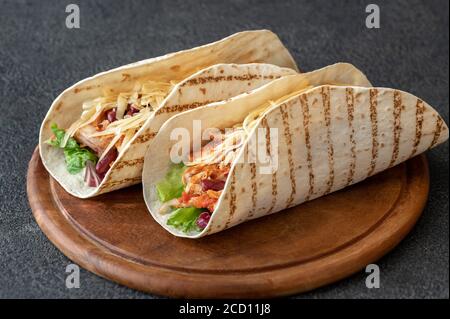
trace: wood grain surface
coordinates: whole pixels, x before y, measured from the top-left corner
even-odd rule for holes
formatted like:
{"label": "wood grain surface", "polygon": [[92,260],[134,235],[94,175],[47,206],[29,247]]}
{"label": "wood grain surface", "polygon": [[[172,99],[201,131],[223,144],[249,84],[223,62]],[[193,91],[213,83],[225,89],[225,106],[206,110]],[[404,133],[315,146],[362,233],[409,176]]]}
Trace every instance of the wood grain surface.
{"label": "wood grain surface", "polygon": [[385,254],[399,243],[415,224],[423,209],[427,199],[429,187],[429,176],[426,158],[422,155],[351,187],[290,209],[246,223],[214,235],[195,240],[174,237],[156,223],[147,210],[142,197],[142,186],[135,186],[90,199],[78,199],[66,193],[44,168],[36,148],[29,164],[27,182],[28,197],[35,219],[48,238],[68,257],[81,266],[101,276],[132,288],[156,294],[174,297],[209,298],[259,298],[281,296],[310,290],[336,281],[359,271]]}

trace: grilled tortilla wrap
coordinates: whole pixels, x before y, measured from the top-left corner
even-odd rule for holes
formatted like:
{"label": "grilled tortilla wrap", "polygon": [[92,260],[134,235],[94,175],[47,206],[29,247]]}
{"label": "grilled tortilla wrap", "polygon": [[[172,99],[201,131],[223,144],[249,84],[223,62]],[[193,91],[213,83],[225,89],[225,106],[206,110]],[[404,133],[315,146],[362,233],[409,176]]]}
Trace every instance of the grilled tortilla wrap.
{"label": "grilled tortilla wrap", "polygon": [[[372,88],[366,78],[349,65],[339,64],[313,72],[289,76],[276,80],[245,95],[237,96],[229,101],[219,102],[177,115],[163,125],[151,148],[146,153],[143,174],[143,192],[148,209],[155,220],[171,233],[179,237],[197,238],[218,232],[249,220],[271,214],[344,188],[404,161],[448,140],[448,128],[437,112],[423,100],[403,91],[387,88]],[[169,172],[172,183],[179,167],[171,163],[170,152],[179,141],[171,139],[171,131],[181,127],[187,129],[191,135],[195,134],[193,120],[201,121],[203,132],[208,128],[244,127],[249,115],[253,124],[234,150],[235,155],[228,167],[212,167],[207,165],[195,172],[196,165],[192,166],[192,159],[188,159],[185,170],[180,173],[182,177],[182,195],[174,199],[168,196],[162,201],[161,196]],[[277,169],[268,173],[264,169],[268,164],[260,162],[255,154],[255,144],[277,155]],[[218,198],[210,207],[211,201],[195,203],[191,191],[198,185]],[[188,218],[195,217],[199,221],[202,215],[209,210],[209,219],[202,230]],[[277,148],[270,134],[269,129],[278,131]],[[196,185],[191,180],[202,173],[207,177]],[[166,203],[170,203],[171,210],[167,211]],[[261,106],[269,105],[266,109],[261,111]],[[262,144],[260,134],[261,129],[263,134]],[[278,101],[272,105],[267,101]],[[219,184],[224,181],[222,191]],[[251,116],[256,111],[257,116]]]}
{"label": "grilled tortilla wrap", "polygon": [[[51,175],[72,195],[82,198],[86,198],[135,184],[140,182],[144,153],[162,124],[174,114],[213,102],[223,100],[255,88],[282,76],[296,73],[297,67],[291,56],[275,34],[267,30],[241,32],[214,43],[152,59],[142,61],[99,74],[79,82],[66,90],[55,99],[41,126],[39,144],[41,157],[44,165]],[[86,164],[98,161],[94,171],[96,178],[92,187],[88,186],[85,181],[88,169],[80,169],[80,161],[86,159]],[[66,152],[80,155],[70,162],[76,168],[69,173]],[[105,163],[103,176],[96,176],[95,171],[100,163]],[[66,131],[52,129],[54,123]],[[54,137],[60,133],[65,137],[60,140]],[[114,111],[113,120],[109,121],[110,111]],[[246,64],[217,64],[219,63],[250,63]]]}
{"label": "grilled tortilla wrap", "polygon": [[[448,140],[448,128],[437,112],[423,100],[403,91],[387,88],[372,88],[364,76],[349,76],[339,79],[329,75],[349,67],[348,65],[336,65],[318,71],[281,78],[251,92],[228,101],[216,103],[177,115],[164,124],[154,142],[154,148],[147,150],[143,173],[143,188],[146,204],[155,220],[171,233],[179,237],[197,238],[218,232],[249,220],[271,214],[333,192],[363,180],[381,171],[385,170]],[[202,129],[238,127],[245,131],[233,150],[231,163],[206,165],[200,161],[193,161],[192,153],[183,166],[172,164],[169,153],[177,142],[170,139],[170,132],[181,127],[187,129],[191,135],[195,134],[193,120],[201,121]],[[178,198],[165,197],[166,202],[162,202],[160,193],[166,193],[168,175],[172,183],[180,170],[182,195]],[[277,168],[268,174],[265,166],[254,153],[258,146],[270,153],[277,154]],[[215,202],[195,200],[210,194],[217,197]],[[277,147],[269,129],[278,131]],[[197,185],[191,181],[199,176],[203,179]],[[192,189],[204,193],[192,196]],[[167,211],[166,203],[170,203],[171,210]],[[263,131],[262,144],[259,134]]]}

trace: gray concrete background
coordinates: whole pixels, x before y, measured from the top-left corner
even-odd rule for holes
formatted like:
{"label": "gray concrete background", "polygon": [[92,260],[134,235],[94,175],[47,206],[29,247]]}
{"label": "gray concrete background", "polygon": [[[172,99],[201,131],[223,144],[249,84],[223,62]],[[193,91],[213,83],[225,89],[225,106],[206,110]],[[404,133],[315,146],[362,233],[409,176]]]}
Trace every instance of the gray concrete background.
{"label": "gray concrete background", "polygon": [[[71,262],[47,240],[33,219],[26,196],[26,168],[31,155],[37,143],[39,126],[53,99],[65,88],[77,81],[101,71],[139,60],[207,43],[241,30],[263,28],[271,29],[280,36],[302,69],[306,71],[340,61],[351,62],[363,70],[375,85],[399,88],[418,95],[437,108],[448,124],[449,33],[448,0],[412,1],[215,1],[79,1],[2,1],[0,6],[0,151],[0,297],[41,298],[155,298],[108,281],[86,271],[81,271],[81,289],[65,289],[65,266]],[[362,272],[340,282],[299,296],[305,298],[449,298],[448,143],[428,153],[431,173],[431,190],[428,204],[416,227],[396,249],[379,261],[381,272],[381,288],[369,290],[364,285],[365,276]],[[381,30],[365,29],[365,6],[373,2],[381,7]],[[65,26],[65,6],[70,3],[78,3],[81,11],[81,29],[68,30]]]}

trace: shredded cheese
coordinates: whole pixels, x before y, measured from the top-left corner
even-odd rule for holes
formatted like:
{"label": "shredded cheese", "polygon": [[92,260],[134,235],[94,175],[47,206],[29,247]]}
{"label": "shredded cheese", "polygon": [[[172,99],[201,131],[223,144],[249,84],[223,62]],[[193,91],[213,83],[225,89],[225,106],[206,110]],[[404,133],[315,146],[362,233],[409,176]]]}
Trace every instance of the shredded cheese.
{"label": "shredded cheese", "polygon": [[262,106],[251,112],[246,116],[242,124],[237,124],[234,126],[235,130],[230,133],[225,133],[221,143],[213,147],[212,151],[206,152],[206,154],[201,154],[199,158],[185,162],[185,166],[192,166],[202,164],[224,163],[229,164],[233,161],[237,154],[237,150],[241,147],[249,134],[252,128],[255,127],[259,120],[274,107],[294,96],[300,94],[309,89],[313,86],[304,86],[304,87],[280,98],[275,101],[270,100]]}
{"label": "shredded cheese", "polygon": [[100,156],[98,161],[100,162],[116,143],[120,140],[122,136],[121,131],[119,128],[115,136],[111,141],[109,144]]}
{"label": "shredded cheese", "polygon": [[[66,132],[63,142],[63,147],[70,137],[74,136],[78,129],[82,127],[93,123],[105,112],[116,107],[116,120],[106,126],[105,130],[91,134],[90,137],[97,137],[109,135],[113,135],[114,137],[103,152],[104,153],[98,154],[101,160],[107,152],[123,138],[118,149],[119,153],[130,140],[152,113],[156,109],[160,106],[176,82],[170,81],[169,83],[148,80],[141,83],[138,80],[131,91],[127,92],[119,92],[113,89],[104,87],[103,92],[103,96],[87,101],[82,104],[82,113],[79,119],[72,124]],[[129,104],[140,111],[130,116],[125,114]]]}
{"label": "shredded cheese", "polygon": [[116,117],[118,120],[123,119],[123,117],[128,106],[128,101],[129,97],[127,94],[121,93],[120,93],[117,99],[117,104]]}
{"label": "shredded cheese", "polygon": [[[187,166],[192,166],[202,164],[210,164],[224,162],[231,163],[232,159],[233,159],[236,152],[235,151],[241,147],[246,137],[246,134],[242,127],[237,127],[230,132],[226,132],[222,138],[222,142],[214,146],[211,151],[204,152],[203,149],[201,155],[197,158],[190,161],[186,161],[185,164]],[[209,142],[214,143],[215,141]]]}

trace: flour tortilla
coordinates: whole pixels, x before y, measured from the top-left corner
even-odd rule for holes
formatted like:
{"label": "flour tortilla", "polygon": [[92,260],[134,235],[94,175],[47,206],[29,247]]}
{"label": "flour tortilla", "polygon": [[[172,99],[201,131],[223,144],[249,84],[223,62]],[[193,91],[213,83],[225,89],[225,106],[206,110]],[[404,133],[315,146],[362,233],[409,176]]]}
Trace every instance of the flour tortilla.
{"label": "flour tortilla", "polygon": [[[389,88],[372,88],[363,74],[346,64],[338,64],[318,71],[290,76],[276,80],[245,95],[238,96],[229,101],[215,103],[175,116],[164,124],[154,142],[153,148],[148,150],[145,159],[143,174],[143,192],[147,206],[155,220],[171,233],[179,237],[198,238],[221,231],[252,219],[272,214],[352,185],[404,161],[448,140],[448,128],[440,116],[429,104],[409,93]],[[294,96],[270,109],[258,122],[233,163],[224,189],[208,225],[202,232],[195,234],[186,234],[166,224],[168,216],[159,214],[160,203],[156,191],[156,183],[163,179],[171,164],[169,152],[176,141],[170,141],[170,133],[174,128],[185,127],[192,135],[193,129],[192,120],[200,120],[203,128],[228,128],[241,121],[251,112],[270,100],[274,101],[293,92],[303,85],[314,85],[312,89]],[[261,163],[250,164],[246,159],[253,148],[249,144],[259,128],[278,128],[278,170],[272,174],[260,174]],[[324,83],[332,83],[335,85],[320,85]]]}
{"label": "flour tortilla", "polygon": [[[142,61],[98,74],[79,82],[67,89],[56,98],[46,116],[41,127],[39,139],[40,156],[45,167],[67,192],[77,197],[87,198],[135,184],[140,183],[144,153],[162,124],[174,114],[212,102],[223,100],[258,87],[279,77],[296,73],[298,69],[292,57],[276,35],[266,30],[241,32],[219,41],[192,49]],[[50,146],[44,143],[53,135],[50,129],[51,123],[57,123],[59,127],[67,128],[80,117],[83,102],[102,95],[102,90],[106,88],[124,91],[131,90],[135,82],[142,78],[167,82],[171,80],[179,82],[152,116],[146,122],[120,154],[99,186],[94,188],[86,186],[83,177],[83,172],[72,176],[67,171],[62,150]]]}

